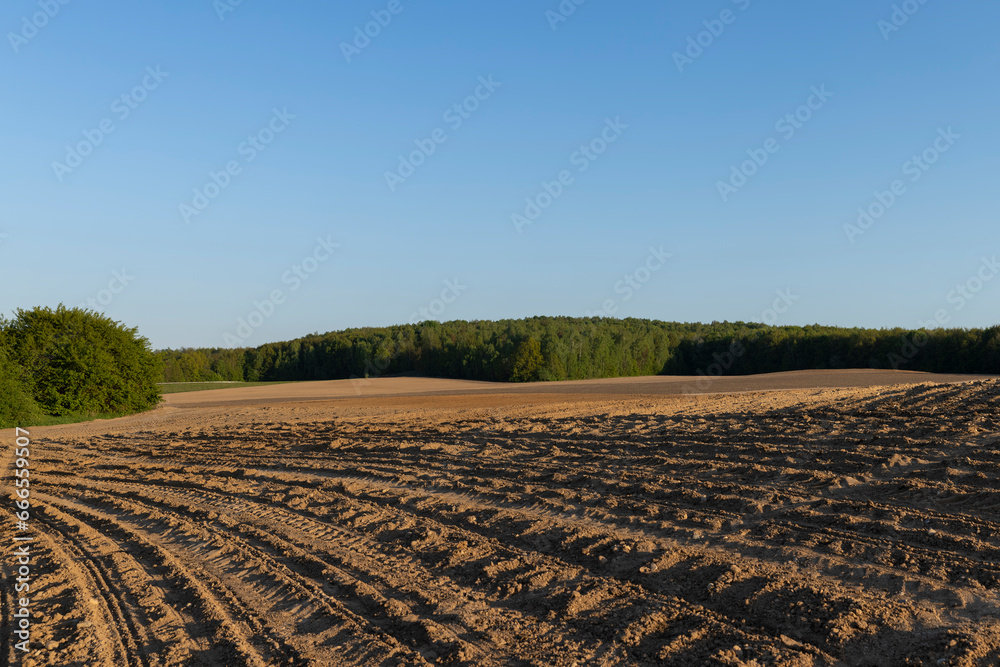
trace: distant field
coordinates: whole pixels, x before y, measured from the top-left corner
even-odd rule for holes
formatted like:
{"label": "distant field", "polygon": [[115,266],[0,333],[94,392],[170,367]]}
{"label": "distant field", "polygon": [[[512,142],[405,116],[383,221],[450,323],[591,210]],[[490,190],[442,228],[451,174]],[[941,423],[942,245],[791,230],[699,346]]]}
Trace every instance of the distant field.
{"label": "distant field", "polygon": [[168,394],[229,388],[245,388],[270,385],[289,384],[288,382],[231,382],[222,381],[218,382],[189,382],[159,383],[159,387],[162,394]]}

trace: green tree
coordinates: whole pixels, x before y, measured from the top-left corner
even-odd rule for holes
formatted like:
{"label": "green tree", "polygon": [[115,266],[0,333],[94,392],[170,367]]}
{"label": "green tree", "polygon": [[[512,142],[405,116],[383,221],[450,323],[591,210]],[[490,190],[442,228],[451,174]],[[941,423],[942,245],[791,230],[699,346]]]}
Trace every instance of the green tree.
{"label": "green tree", "polygon": [[0,333],[0,428],[12,428],[16,426],[29,426],[40,416],[40,412],[30,393],[24,385],[21,376],[21,369],[10,357],[5,343],[4,336]]}
{"label": "green tree", "polygon": [[148,340],[139,336],[137,331],[96,312],[60,305],[55,309],[38,307],[32,310],[17,310],[14,319],[3,324],[13,360],[21,366],[26,387],[42,410],[52,415],[118,413],[131,413],[154,407],[161,400],[157,384],[162,374],[162,362],[150,349]]}
{"label": "green tree", "polygon": [[515,352],[511,375],[511,380],[515,382],[528,382],[537,380],[543,361],[540,342],[532,337],[521,343]]}
{"label": "green tree", "polygon": [[547,334],[543,340],[542,349],[543,365],[538,374],[541,380],[553,381],[564,380],[568,377],[565,365],[562,359],[562,354],[557,337],[551,334]]}

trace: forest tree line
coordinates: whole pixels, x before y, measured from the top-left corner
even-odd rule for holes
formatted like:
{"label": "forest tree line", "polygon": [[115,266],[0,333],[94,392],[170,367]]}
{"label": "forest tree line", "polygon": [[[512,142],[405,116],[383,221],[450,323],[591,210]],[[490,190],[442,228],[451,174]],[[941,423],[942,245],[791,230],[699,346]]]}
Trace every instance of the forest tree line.
{"label": "forest tree line", "polygon": [[521,320],[428,322],[387,327],[350,329],[243,349],[187,349],[158,351],[164,366],[163,381],[282,381],[344,379],[408,373],[432,377],[509,382],[565,380],[652,375],[739,375],[809,369],[872,368],[961,373],[1000,374],[1000,326],[983,329],[937,329],[927,330],[843,328],[814,325],[777,327],[745,322],[697,324],[634,319],[535,317]]}

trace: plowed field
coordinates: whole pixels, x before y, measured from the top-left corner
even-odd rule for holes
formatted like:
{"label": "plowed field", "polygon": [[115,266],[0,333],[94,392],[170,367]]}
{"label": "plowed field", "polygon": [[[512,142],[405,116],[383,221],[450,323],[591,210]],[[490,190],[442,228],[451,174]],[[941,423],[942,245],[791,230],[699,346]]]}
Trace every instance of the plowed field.
{"label": "plowed field", "polygon": [[[712,382],[705,395],[679,395],[682,382],[662,378],[517,387],[408,378],[276,386],[173,395],[154,412],[116,420],[31,429],[32,637],[28,655],[13,649],[14,563],[9,546],[3,564],[3,655],[11,664],[151,667],[166,665],[769,665],[998,665],[1000,654],[1000,381],[902,373],[826,373],[765,376]],[[5,487],[13,480],[13,432],[7,432],[1,461]],[[2,524],[4,544],[13,544],[13,519]]]}

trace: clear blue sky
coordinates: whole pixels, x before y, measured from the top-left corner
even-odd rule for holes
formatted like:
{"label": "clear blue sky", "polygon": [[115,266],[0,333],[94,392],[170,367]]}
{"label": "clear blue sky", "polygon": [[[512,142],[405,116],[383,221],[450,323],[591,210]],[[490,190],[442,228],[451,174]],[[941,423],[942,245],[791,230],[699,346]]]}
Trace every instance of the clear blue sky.
{"label": "clear blue sky", "polygon": [[[248,0],[226,12],[227,2],[7,1],[0,12],[0,87],[4,92],[0,141],[0,309],[86,302],[134,327],[159,347],[217,346],[262,304],[241,340],[248,346],[349,327],[409,322],[421,309],[440,320],[595,314],[609,302],[615,315],[685,321],[768,320],[775,323],[913,327],[943,313],[949,326],[987,326],[999,322],[1000,281],[983,261],[998,253],[1000,6],[994,1],[910,0],[905,23],[889,1],[814,3],[750,0],[685,3],[585,1],[563,22],[557,1],[499,3],[411,0],[346,3],[276,3]],[[432,136],[444,139],[409,177],[390,188],[385,174]],[[844,229],[896,182],[901,194],[859,234]],[[212,179],[230,182],[198,214],[181,214]],[[768,158],[744,183],[729,178],[751,154]],[[344,55],[374,13],[388,24]],[[513,224],[538,195],[548,207],[530,224]],[[602,147],[602,134],[615,140],[591,160],[580,146]],[[934,165],[907,163],[928,150]],[[664,262],[650,258],[650,247],[672,255]],[[805,122],[775,124],[796,112]],[[561,194],[548,202],[542,182]],[[722,195],[719,181],[741,184]],[[329,254],[316,239],[340,245]],[[277,289],[282,303],[263,303]]]}

